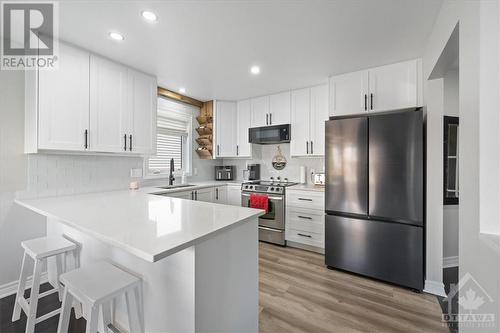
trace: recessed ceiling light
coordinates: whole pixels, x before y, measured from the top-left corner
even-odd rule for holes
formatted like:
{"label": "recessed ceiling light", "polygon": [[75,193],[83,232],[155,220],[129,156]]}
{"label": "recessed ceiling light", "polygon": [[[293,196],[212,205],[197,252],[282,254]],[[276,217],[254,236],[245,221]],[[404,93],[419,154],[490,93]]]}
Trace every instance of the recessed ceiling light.
{"label": "recessed ceiling light", "polygon": [[250,72],[255,75],[259,74],[260,72],[260,67],[255,65],[256,66],[252,66],[250,69]]}
{"label": "recessed ceiling light", "polygon": [[117,32],[109,32],[109,37],[115,40],[120,41],[124,40],[124,36],[121,34]]}
{"label": "recessed ceiling light", "polygon": [[184,94],[186,91],[187,90],[183,87],[182,87],[180,88],[179,89],[179,93]]}
{"label": "recessed ceiling light", "polygon": [[156,14],[150,11],[144,11],[140,14],[142,14],[143,18],[150,22],[156,22],[158,18]]}

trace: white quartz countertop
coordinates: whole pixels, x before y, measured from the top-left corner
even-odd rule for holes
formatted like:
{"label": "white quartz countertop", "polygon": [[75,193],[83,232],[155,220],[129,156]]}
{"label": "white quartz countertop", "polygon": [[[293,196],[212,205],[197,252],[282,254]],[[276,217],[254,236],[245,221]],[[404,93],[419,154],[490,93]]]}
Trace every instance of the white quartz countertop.
{"label": "white quartz countertop", "polygon": [[324,192],[325,190],[325,186],[316,185],[312,184],[296,184],[298,185],[291,186],[287,188],[287,191],[300,190],[305,191],[309,191]]}
{"label": "white quartz countertop", "polygon": [[[201,242],[205,239],[238,224],[248,222],[257,223],[256,217],[263,214],[262,210],[188,200],[150,194],[156,192],[159,188],[151,187],[133,191],[127,190],[45,198],[16,200],[16,203],[49,218],[53,218],[67,225],[96,238],[105,243],[113,245],[150,262],[154,262]],[[194,187],[183,188],[188,191]]]}

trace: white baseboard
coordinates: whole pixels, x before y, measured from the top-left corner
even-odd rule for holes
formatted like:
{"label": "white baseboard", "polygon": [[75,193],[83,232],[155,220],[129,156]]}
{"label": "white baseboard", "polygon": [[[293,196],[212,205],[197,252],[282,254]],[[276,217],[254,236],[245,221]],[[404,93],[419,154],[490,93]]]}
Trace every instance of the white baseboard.
{"label": "white baseboard", "polygon": [[[18,284],[18,280],[2,285],[0,285],[0,299],[14,294],[17,292]],[[48,282],[48,279],[47,272],[43,272],[41,276],[41,284]],[[27,289],[31,288],[32,282],[32,278],[33,277],[29,276],[26,283]]]}
{"label": "white baseboard", "polygon": [[450,257],[444,257],[443,260],[443,268],[458,267],[459,265],[459,257],[457,256],[454,256]]}
{"label": "white baseboard", "polygon": [[424,292],[435,295],[444,297],[448,297],[447,296],[445,292],[444,284],[441,282],[437,281],[425,280],[425,283]]}

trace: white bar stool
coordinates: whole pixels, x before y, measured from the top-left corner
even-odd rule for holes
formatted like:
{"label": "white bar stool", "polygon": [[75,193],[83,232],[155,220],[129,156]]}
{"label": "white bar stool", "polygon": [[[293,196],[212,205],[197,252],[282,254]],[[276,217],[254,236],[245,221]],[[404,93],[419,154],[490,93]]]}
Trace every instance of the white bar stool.
{"label": "white bar stool", "polygon": [[116,329],[113,324],[111,314],[111,305],[119,296],[125,296],[126,305],[128,314],[129,326],[130,333],[144,332],[144,316],[142,308],[142,302],[141,279],[107,262],[101,261],[90,265],[61,275],[60,280],[64,285],[64,291],[61,315],[60,315],[57,333],[64,333],[68,332],[69,323],[72,304],[75,298],[89,309],[87,314],[86,333],[96,333],[99,320],[99,309],[102,308],[102,320],[104,327],[104,333],[110,327],[114,332]]}
{"label": "white bar stool", "polygon": [[[79,262],[76,244],[62,237],[44,237],[35,239],[24,241],[21,244],[24,249],[24,253],[18,288],[12,318],[13,322],[19,320],[22,309],[27,316],[26,333],[33,333],[36,324],[60,313],[60,308],[36,318],[37,307],[39,299],[57,292],[59,293],[59,298],[61,301],[63,290],[58,278],[56,285],[52,285],[53,289],[40,294],[39,292],[42,269],[43,264],[46,263],[48,258],[55,257],[56,261],[56,272],[57,278],[63,271],[63,262],[66,267],[66,254],[71,251],[74,256],[75,267],[79,265]],[[29,301],[25,299],[24,296],[28,274],[27,259],[29,255],[34,261],[34,270],[32,280],[32,284]]]}

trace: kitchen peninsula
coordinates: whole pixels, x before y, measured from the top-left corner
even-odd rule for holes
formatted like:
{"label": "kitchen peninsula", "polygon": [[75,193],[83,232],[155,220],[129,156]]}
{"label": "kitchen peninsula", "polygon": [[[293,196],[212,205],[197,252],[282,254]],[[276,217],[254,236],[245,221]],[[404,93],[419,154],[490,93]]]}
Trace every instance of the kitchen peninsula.
{"label": "kitchen peninsula", "polygon": [[[143,297],[146,332],[258,332],[258,218],[263,212],[255,209],[201,202],[156,195],[159,189],[150,188],[137,191],[117,191],[37,199],[16,200],[17,204],[47,217],[47,236],[63,235],[81,244],[81,266],[99,260],[106,260],[142,278],[143,284]],[[115,322],[118,327],[128,327],[123,303],[117,305]],[[54,279],[54,272],[49,265],[48,274],[50,279]]]}

